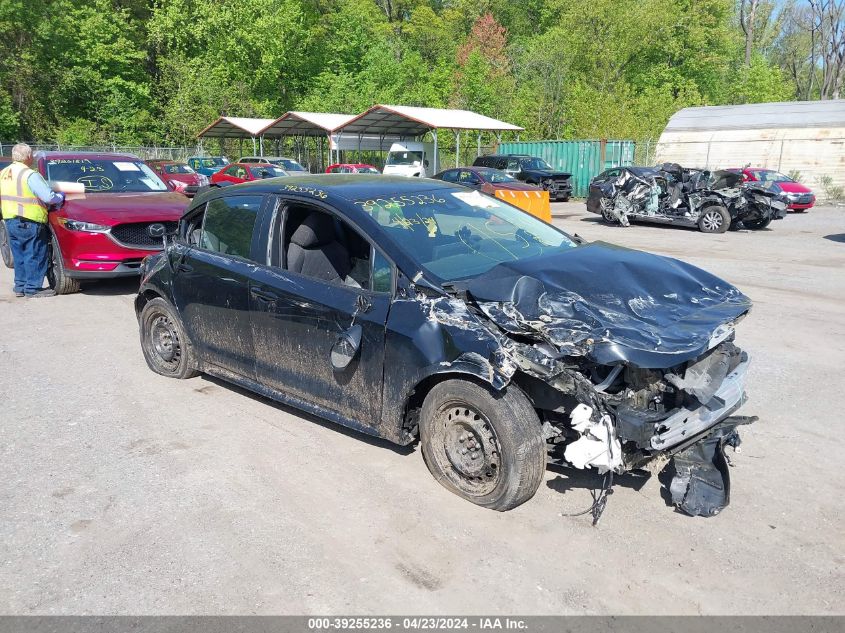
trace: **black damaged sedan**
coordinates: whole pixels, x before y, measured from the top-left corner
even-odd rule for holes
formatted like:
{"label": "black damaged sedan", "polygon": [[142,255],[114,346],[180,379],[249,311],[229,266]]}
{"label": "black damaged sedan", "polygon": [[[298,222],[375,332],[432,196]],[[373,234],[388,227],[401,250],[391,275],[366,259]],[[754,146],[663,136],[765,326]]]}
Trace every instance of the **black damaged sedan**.
{"label": "black damaged sedan", "polygon": [[730,284],[684,262],[601,243],[585,243],[495,198],[441,181],[379,176],[320,175],[268,180],[207,192],[193,200],[175,235],[165,236],[165,250],[144,260],[136,307],[143,353],[150,368],[165,376],[185,379],[204,372],[349,427],[405,446],[419,439],[426,464],[439,482],[456,494],[485,507],[506,511],[530,499],[541,484],[548,461],[617,475],[673,459],[672,497],[689,514],[713,515],[728,503],[728,485],[724,446],[738,444],[737,425],[754,419],[731,416],[743,403],[748,356],[734,344],[734,326],[752,307],[748,298]]}

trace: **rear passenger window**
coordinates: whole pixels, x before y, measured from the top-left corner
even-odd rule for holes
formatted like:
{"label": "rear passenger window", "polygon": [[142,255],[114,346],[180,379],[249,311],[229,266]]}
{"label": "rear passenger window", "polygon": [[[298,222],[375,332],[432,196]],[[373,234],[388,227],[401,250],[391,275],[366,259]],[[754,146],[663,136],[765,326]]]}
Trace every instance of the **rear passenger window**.
{"label": "rear passenger window", "polygon": [[262,201],[262,196],[228,196],[212,200],[207,204],[202,231],[199,241],[200,248],[220,253],[249,259],[254,226]]}

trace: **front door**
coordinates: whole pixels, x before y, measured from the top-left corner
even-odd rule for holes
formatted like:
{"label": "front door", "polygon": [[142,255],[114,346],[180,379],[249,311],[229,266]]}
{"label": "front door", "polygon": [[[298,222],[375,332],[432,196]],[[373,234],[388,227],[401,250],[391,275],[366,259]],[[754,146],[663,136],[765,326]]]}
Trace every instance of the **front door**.
{"label": "front door", "polygon": [[253,347],[249,311],[249,278],[257,267],[252,258],[254,236],[253,231],[264,197],[259,195],[229,195],[211,200],[205,207],[204,213],[195,218],[195,227],[185,237],[185,241],[176,245],[171,259],[174,267],[173,295],[187,333],[197,352],[204,362],[249,378],[254,378]]}
{"label": "front door", "polygon": [[[330,282],[273,266],[260,267],[251,277],[250,300],[256,374],[260,382],[286,394],[292,400],[316,406],[351,421],[356,428],[378,434],[381,415],[385,332],[392,291],[392,267],[385,257],[338,218],[338,240],[350,255],[353,266],[346,280],[360,288],[340,282]],[[350,330],[354,324],[362,328],[361,343],[357,354],[345,369],[337,370],[331,364],[331,351],[341,334]],[[294,233],[292,224],[301,220],[316,209],[302,205],[288,205],[284,211],[286,230],[277,231],[289,237]]]}

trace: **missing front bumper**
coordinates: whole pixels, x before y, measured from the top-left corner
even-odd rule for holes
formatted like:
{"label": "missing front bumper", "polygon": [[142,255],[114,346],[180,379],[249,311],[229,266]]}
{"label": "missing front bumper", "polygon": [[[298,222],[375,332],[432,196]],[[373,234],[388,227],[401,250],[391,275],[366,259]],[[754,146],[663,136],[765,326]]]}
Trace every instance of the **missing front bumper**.
{"label": "missing front bumper", "polygon": [[709,402],[695,410],[683,409],[671,415],[659,423],[658,431],[651,438],[649,442],[652,449],[662,451],[669,449],[703,432],[734,412],[746,401],[745,382],[750,362],[746,356],[733,371],[728,374]]}

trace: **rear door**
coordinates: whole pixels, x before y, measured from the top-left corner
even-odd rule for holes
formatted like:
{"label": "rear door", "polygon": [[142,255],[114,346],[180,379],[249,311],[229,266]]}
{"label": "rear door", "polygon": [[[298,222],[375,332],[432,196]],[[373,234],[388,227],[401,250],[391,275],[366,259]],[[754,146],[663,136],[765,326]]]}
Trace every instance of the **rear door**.
{"label": "rear door", "polygon": [[[364,429],[376,432],[381,415],[385,329],[393,288],[394,268],[383,254],[327,206],[307,204],[285,198],[279,198],[269,242],[270,265],[259,267],[250,282],[250,308],[255,357],[255,372],[260,382],[305,403],[314,405],[354,421]],[[287,242],[303,218],[315,211],[331,214],[336,223],[338,240],[345,245],[355,266],[349,276],[355,278],[361,287],[325,281],[287,270],[284,265]],[[339,371],[332,368],[330,353],[340,335],[351,330],[355,324],[362,327],[361,346],[348,368]]]}
{"label": "rear door", "polygon": [[189,222],[184,241],[177,244],[177,253],[174,258],[173,295],[185,328],[198,353],[205,362],[248,378],[254,378],[253,347],[249,313],[249,279],[256,269],[254,252],[257,244],[254,228],[257,224],[265,197],[261,195],[244,195],[232,194],[210,200]]}

